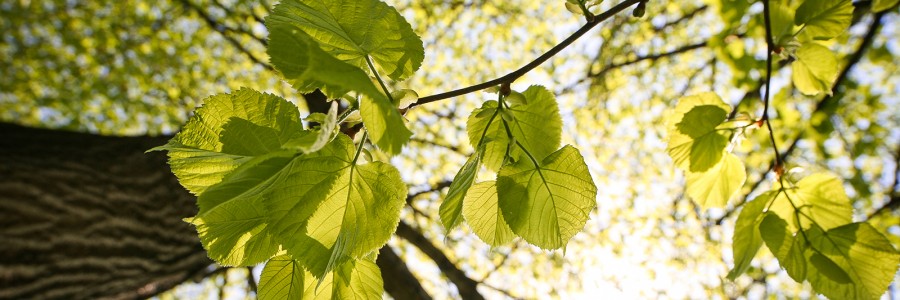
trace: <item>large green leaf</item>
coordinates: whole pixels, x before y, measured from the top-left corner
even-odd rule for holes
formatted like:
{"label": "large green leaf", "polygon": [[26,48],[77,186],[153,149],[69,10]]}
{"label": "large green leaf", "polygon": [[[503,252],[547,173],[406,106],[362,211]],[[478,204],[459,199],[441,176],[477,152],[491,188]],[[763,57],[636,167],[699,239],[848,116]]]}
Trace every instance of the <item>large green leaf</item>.
{"label": "large green leaf", "polygon": [[308,92],[320,87],[331,98],[338,98],[352,90],[365,94],[359,108],[361,115],[372,140],[388,153],[397,154],[412,134],[406,127],[401,115],[385,95],[373,84],[368,75],[357,67],[336,59],[318,47],[311,37],[292,24],[279,21],[272,15],[267,22],[270,33],[270,42],[268,50],[272,63],[295,88],[302,92]]}
{"label": "large green leaf", "polygon": [[696,173],[707,171],[721,161],[724,151],[728,144],[728,137],[715,128],[726,120],[728,112],[731,108],[714,93],[709,92],[681,98],[678,103],[668,123],[668,130],[669,139],[667,149],[669,154],[673,159],[676,165],[685,170]]}
{"label": "large green leaf", "polygon": [[271,230],[291,256],[300,261],[317,277],[321,278],[336,266],[350,258],[359,258],[381,247],[393,233],[399,220],[400,209],[405,203],[406,189],[397,170],[388,164],[373,162],[363,165],[354,165],[355,149],[351,140],[346,135],[340,135],[331,143],[317,152],[301,156],[293,160],[282,184],[286,194],[266,198],[265,203],[270,212],[269,219]]}
{"label": "large green leaf", "polygon": [[370,56],[374,62],[392,78],[396,80],[407,78],[419,68],[424,58],[424,49],[421,41],[406,21],[395,9],[380,1],[375,0],[286,0],[276,6],[273,13],[267,20],[267,26],[282,24],[304,31],[311,36],[322,49],[334,57],[362,69],[367,69],[366,56]]}
{"label": "large green leaf", "polygon": [[511,241],[516,236],[511,230],[498,206],[498,198],[496,184],[496,180],[478,183],[471,187],[465,197],[462,209],[462,213],[471,228],[480,239],[491,246],[499,246]]}
{"label": "large green leaf", "polygon": [[316,280],[313,276],[306,276],[304,282],[305,288],[302,299],[333,299],[337,300],[350,299],[380,299],[384,291],[383,285],[383,281],[380,270],[373,259],[367,258],[345,262],[335,268],[334,272],[326,276],[320,280]]}
{"label": "large green leaf", "polygon": [[483,151],[479,150],[469,158],[456,175],[453,180],[449,188],[447,195],[441,204],[439,210],[441,221],[447,231],[451,230],[460,223],[462,214],[463,204],[463,200],[466,196],[467,192],[475,181],[477,173],[481,166],[481,157]]}
{"label": "large green leaf", "polygon": [[292,259],[287,255],[282,255],[273,258],[267,262],[260,276],[258,291],[258,300],[302,299],[304,292],[304,282],[307,277],[300,263]]}
{"label": "large green leaf", "polygon": [[738,192],[743,185],[746,179],[746,173],[744,163],[735,155],[730,153],[726,153],[723,159],[705,172],[698,173],[688,172],[687,177],[687,193],[702,209],[715,208],[723,208],[732,197]]}
{"label": "large green leaf", "polygon": [[805,43],[797,50],[796,54],[797,60],[792,63],[792,79],[794,84],[798,90],[807,95],[815,95],[821,92],[831,94],[831,88],[839,72],[837,57],[828,48],[813,42],[809,43]]}
{"label": "large green leaf", "polygon": [[833,299],[878,299],[884,292],[898,270],[900,255],[887,239],[873,227],[867,223],[852,223],[825,231],[814,225],[807,233],[810,245],[817,251],[807,251],[810,262],[808,278],[815,291]]}
{"label": "large green leaf", "polygon": [[260,156],[244,164],[228,175],[219,183],[207,189],[198,199],[199,210],[198,215],[188,221],[196,226],[202,243],[210,258],[225,266],[250,266],[264,261],[274,255],[278,249],[278,245],[269,234],[265,220],[267,213],[264,208],[263,201],[280,174],[295,155],[289,152],[283,152]]}
{"label": "large green leaf", "polygon": [[[231,94],[220,94],[205,99],[203,106],[197,109],[182,130],[165,145],[152,150],[168,150],[170,166],[181,184],[191,192],[198,195],[211,186],[221,181],[223,177],[254,156],[262,155],[270,151],[276,143],[280,144],[287,141],[294,133],[302,130],[297,107],[280,97],[247,89],[241,89]],[[254,137],[246,138],[255,134],[265,138],[258,140]]]}
{"label": "large green leaf", "polygon": [[[794,207],[798,207],[802,213],[814,219],[817,224],[826,230],[850,223],[852,219],[852,208],[851,203],[844,190],[841,180],[832,174],[826,173],[815,173],[804,178],[797,183],[795,187],[785,188],[783,192],[779,193],[769,211],[776,213],[787,222],[791,232],[797,232],[799,223],[806,230],[812,223],[808,218],[802,217],[798,220]],[[794,202],[792,206],[790,201]]]}
{"label": "large green leaf", "polygon": [[806,0],[797,8],[794,22],[797,25],[803,25],[803,31],[812,38],[825,40],[833,38],[839,35],[850,27],[853,16],[853,5],[851,0]]}
{"label": "large green leaf", "polygon": [[763,212],[776,193],[771,191],[758,196],[753,200],[745,204],[741,210],[735,225],[732,248],[733,248],[734,268],[729,272],[727,276],[730,280],[734,280],[748,269],[752,260],[762,245],[763,241],[760,234],[759,225],[762,221],[764,216]]}
{"label": "large green leaf", "polygon": [[528,242],[545,249],[553,249],[564,247],[570,238],[583,229],[591,211],[596,205],[597,190],[586,165],[578,150],[568,145],[543,159],[537,166],[530,160],[524,159],[516,163],[504,166],[498,173],[497,188],[500,209],[513,232],[521,236]]}
{"label": "large green leaf", "polygon": [[[556,100],[552,93],[542,86],[531,86],[522,93],[528,103],[507,108],[513,119],[506,121],[516,142],[521,143],[529,153],[540,160],[558,149],[561,139],[562,121]],[[483,134],[488,140],[484,146],[485,150],[483,162],[487,167],[493,170],[499,170],[504,160],[510,140],[501,118],[497,117],[491,123],[493,109],[497,109],[497,101],[488,101],[479,109],[473,112],[470,116],[467,125],[470,143],[477,148]],[[515,151],[510,154],[515,162],[525,158],[523,151]]]}

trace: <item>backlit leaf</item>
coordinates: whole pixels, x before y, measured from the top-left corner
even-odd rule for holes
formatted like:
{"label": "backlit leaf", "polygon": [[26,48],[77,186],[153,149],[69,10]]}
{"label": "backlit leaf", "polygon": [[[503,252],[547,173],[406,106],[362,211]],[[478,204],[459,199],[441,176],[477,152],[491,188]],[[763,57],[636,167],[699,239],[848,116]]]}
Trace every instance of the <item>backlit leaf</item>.
{"label": "backlit leaf", "polygon": [[360,69],[367,69],[366,56],[370,56],[377,66],[386,72],[388,76],[396,80],[407,78],[419,68],[424,58],[424,49],[421,41],[409,24],[395,9],[380,1],[374,0],[285,0],[276,6],[273,13],[267,20],[267,25],[284,24],[305,31],[326,52],[336,58]]}
{"label": "backlit leaf", "polygon": [[575,234],[582,230],[589,216],[589,212],[596,206],[597,189],[593,182],[586,165],[578,150],[568,145],[543,159],[537,167],[528,158],[502,167],[498,174],[497,187],[500,209],[513,232],[524,238],[528,242],[544,249],[553,249],[564,247]]}
{"label": "backlit leaf", "polygon": [[726,153],[724,158],[707,171],[698,173],[687,172],[687,185],[686,192],[702,209],[715,208],[723,208],[734,195],[739,191],[746,179],[746,172],[743,162],[736,156],[730,153]]}
{"label": "backlit leaf", "polygon": [[[803,213],[813,218],[819,226],[827,230],[836,227],[850,223],[852,219],[852,208],[851,203],[845,192],[840,179],[829,173],[815,173],[804,178],[798,182],[794,188],[787,188],[777,196],[769,211],[779,214],[782,219],[786,220],[791,232],[798,232],[797,224],[801,224],[804,229],[808,229],[812,222],[805,217],[798,220],[793,207],[799,207]],[[794,206],[789,202],[793,201]]]}
{"label": "backlit leaf", "polygon": [[496,181],[480,182],[471,187],[465,196],[462,214],[471,228],[480,239],[491,246],[499,246],[511,241],[516,236],[511,230],[498,206],[498,198],[497,194]]}
{"label": "backlit leaf", "polygon": [[810,254],[811,265],[808,278],[815,291],[833,299],[879,299],[896,274],[900,260],[900,254],[879,231],[867,223],[852,223],[824,231],[814,226],[807,233],[811,246],[818,251]]}
{"label": "backlit leaf", "polygon": [[821,92],[831,94],[831,88],[839,72],[837,58],[829,49],[816,43],[805,43],[797,50],[796,54],[797,60],[792,63],[792,79],[796,88],[806,95],[815,95]]}
{"label": "backlit leaf", "polygon": [[455,176],[450,186],[447,194],[440,206],[439,211],[441,221],[447,231],[451,230],[460,223],[464,204],[463,200],[466,196],[467,192],[475,181],[477,173],[481,166],[481,161],[482,151],[478,151],[470,157]]}
{"label": "backlit leaf", "polygon": [[833,38],[839,35],[849,28],[853,17],[853,5],[851,0],[805,0],[796,10],[795,25],[803,25],[803,31],[814,39],[820,39],[825,40]]}
{"label": "backlit leaf", "polygon": [[333,299],[337,300],[346,299],[380,299],[384,292],[382,276],[380,270],[372,258],[363,258],[358,260],[346,262],[336,267],[334,271],[323,278],[319,282],[314,276],[308,276],[304,277],[304,281],[305,289],[303,293],[303,299]]}
{"label": "backlit leaf", "polygon": [[282,255],[273,258],[267,262],[260,276],[258,291],[258,299],[263,300],[296,299],[301,299],[305,290],[304,286],[304,282],[307,277],[300,263],[292,259],[287,255]]}
{"label": "backlit leaf", "polygon": [[668,124],[668,132],[669,138],[667,150],[677,166],[687,171],[697,173],[707,171],[721,161],[724,151],[728,144],[728,137],[724,135],[725,131],[717,130],[716,127],[725,121],[728,112],[731,108],[714,93],[703,93],[696,95],[684,97],[680,99]]}
{"label": "backlit leaf", "polygon": [[759,225],[765,215],[763,211],[772,199],[775,193],[770,191],[759,196],[744,205],[735,224],[733,239],[733,244],[734,268],[729,272],[727,276],[730,280],[734,280],[748,269],[752,260],[762,245],[763,241],[759,229]]}

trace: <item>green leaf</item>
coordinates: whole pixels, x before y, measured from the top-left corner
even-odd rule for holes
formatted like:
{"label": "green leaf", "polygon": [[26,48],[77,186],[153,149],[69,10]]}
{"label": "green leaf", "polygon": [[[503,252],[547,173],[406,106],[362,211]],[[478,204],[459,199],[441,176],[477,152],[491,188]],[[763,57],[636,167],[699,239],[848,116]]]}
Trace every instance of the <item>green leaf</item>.
{"label": "green leaf", "polygon": [[783,0],[770,1],[770,14],[772,37],[776,44],[784,46],[787,42],[793,38],[793,29],[795,17],[795,10]]}
{"label": "green leaf", "polygon": [[477,173],[481,165],[481,161],[482,151],[479,150],[469,158],[456,175],[451,184],[447,195],[441,204],[439,210],[441,221],[448,232],[460,223],[462,210],[464,206],[463,200],[476,178]]}
{"label": "green leaf", "polygon": [[513,232],[521,236],[530,243],[545,249],[554,249],[562,247],[578,232],[582,230],[589,217],[589,213],[596,205],[597,189],[593,182],[587,166],[578,150],[568,145],[542,159],[539,166],[535,166],[531,160],[523,160],[517,163],[504,166],[498,173],[497,188],[500,209]]}
{"label": "green leaf", "polygon": [[878,13],[876,12],[880,12],[896,7],[900,1],[900,0],[874,0],[872,6],[872,11]]}
{"label": "green leaf", "polygon": [[338,122],[337,117],[338,103],[333,101],[327,115],[319,121],[320,125],[318,130],[315,132],[299,132],[282,146],[282,148],[296,150],[307,153],[314,152],[319,150],[329,143],[337,130]]}
{"label": "green leaf", "polygon": [[805,249],[805,242],[800,235],[795,237],[789,229],[787,222],[776,214],[768,212],[764,216],[758,228],[762,238],[767,246],[790,276],[798,282],[805,280],[807,272],[807,261],[804,253]]}
{"label": "green leaf", "polygon": [[[297,107],[280,97],[247,89],[241,89],[231,94],[220,94],[205,99],[203,104],[188,121],[181,131],[166,144],[152,150],[169,150],[169,164],[180,183],[192,193],[199,195],[209,187],[221,181],[224,176],[255,156],[264,154],[276,147],[274,142],[280,143],[289,139],[294,133],[302,130]],[[248,135],[261,134],[265,140],[247,139]],[[251,145],[255,142],[261,142],[257,145]]]}
{"label": "green leaf", "polygon": [[360,108],[360,113],[370,138],[379,148],[390,154],[399,154],[402,150],[403,145],[407,143],[412,134],[406,127],[402,117],[399,113],[396,107],[392,105],[390,101],[386,100],[372,99],[366,97],[361,101]]}
{"label": "green leaf", "polygon": [[263,198],[267,196],[270,187],[275,184],[279,173],[289,164],[295,154],[288,152],[281,152],[258,157],[242,165],[227,176],[219,183],[209,188],[198,197],[199,213],[189,221],[196,226],[202,243],[211,258],[224,266],[251,266],[269,259],[278,249],[278,245],[269,234],[265,220],[267,213],[263,206]]}
{"label": "green leaf", "polygon": [[496,181],[480,182],[471,187],[465,197],[462,212],[468,223],[477,236],[486,243],[492,246],[499,246],[512,241],[515,235],[509,227],[503,216],[502,212],[499,208]]}
{"label": "green leaf", "polygon": [[[798,220],[793,207],[798,207],[805,214],[813,218],[818,225],[826,230],[850,223],[852,219],[852,208],[851,203],[844,190],[842,183],[835,175],[828,173],[816,173],[806,177],[798,182],[794,188],[787,188],[777,196],[769,211],[776,213],[787,222],[791,232],[798,232],[797,224],[801,224],[803,229],[808,229],[812,223],[808,218],[804,217]],[[789,202],[793,201],[794,206]]]}
{"label": "green leaf", "polygon": [[354,165],[355,149],[352,141],[346,135],[340,135],[320,151],[295,158],[289,167],[291,172],[282,177],[286,179],[282,186],[285,193],[264,199],[269,212],[269,220],[272,234],[279,240],[290,255],[305,265],[316,277],[321,278],[336,266],[351,258],[360,258],[384,245],[394,231],[399,220],[400,209],[405,203],[406,189],[397,170],[388,164],[373,162],[362,165]]}
{"label": "green leaf", "polygon": [[[562,121],[556,100],[552,93],[542,86],[531,86],[521,94],[526,98],[525,104],[516,105],[506,109],[512,116],[512,121],[507,122],[515,141],[519,142],[535,157],[540,160],[558,149],[561,139]],[[483,111],[497,109],[497,101],[486,101],[481,108],[473,112],[470,116],[467,124],[470,143],[477,149],[483,133],[490,141],[486,143],[483,162],[490,170],[499,170],[503,163],[510,140],[501,120],[497,118],[488,124],[493,117],[493,113],[480,115]],[[525,158],[521,151],[515,151],[510,154],[515,161]]]}
{"label": "green leaf", "polygon": [[743,162],[735,155],[730,153],[726,153],[723,159],[705,172],[698,173],[688,172],[687,177],[687,193],[702,209],[715,208],[723,208],[732,197],[738,192],[743,185],[747,176]]}
{"label": "green leaf", "polygon": [[351,90],[359,92],[379,100],[388,101],[386,97],[372,82],[367,74],[357,66],[351,65],[335,58],[321,49],[310,36],[294,26],[276,21],[274,15],[267,18],[267,27],[269,31],[269,45],[267,51],[271,59],[272,64],[294,88],[303,93],[311,92],[319,88],[331,99],[339,98]]}
{"label": "green leaf", "polygon": [[851,0],[806,0],[796,9],[796,16],[794,22],[797,25],[804,25],[803,31],[808,35],[814,39],[825,40],[836,37],[845,31],[851,24],[853,16],[853,5]]}
{"label": "green leaf", "polygon": [[304,292],[304,282],[307,277],[300,263],[292,259],[287,255],[282,255],[273,258],[267,262],[260,276],[258,291],[258,299],[262,300],[291,299],[302,299]]}
{"label": "green leaf", "polygon": [[833,299],[878,299],[884,292],[898,270],[898,262],[900,262],[900,254],[891,244],[889,240],[876,229],[867,223],[852,223],[825,231],[815,226],[810,229],[807,234],[810,244],[818,251],[810,256],[811,265],[808,278],[815,291]]}
{"label": "green leaf", "polygon": [[267,26],[282,25],[301,30],[309,34],[321,48],[335,58],[362,69],[368,68],[364,57],[370,56],[374,62],[394,80],[401,80],[410,76],[419,68],[424,58],[424,49],[421,41],[406,21],[395,9],[380,1],[374,0],[285,0],[276,6],[273,13],[267,20]]}
{"label": "green leaf", "polygon": [[771,201],[774,196],[775,192],[770,191],[759,196],[744,205],[736,221],[733,238],[733,244],[734,268],[728,273],[727,278],[733,281],[748,269],[752,260],[762,245],[763,241],[759,229],[759,225],[762,221],[764,216],[763,211]]}
{"label": "green leaf", "polygon": [[[313,276],[305,276],[305,288],[302,299],[380,299],[384,292],[382,276],[380,270],[373,259],[365,258],[358,260],[345,262],[339,266],[330,274],[317,283]],[[282,298],[285,299],[300,299],[302,298]]]}
{"label": "green leaf", "polygon": [[707,171],[721,161],[724,151],[728,144],[728,138],[715,128],[725,121],[728,112],[731,108],[714,93],[709,92],[681,98],[668,124],[668,132],[669,138],[667,150],[677,166],[687,171],[697,173]]}
{"label": "green leaf", "polygon": [[798,90],[807,95],[816,95],[821,92],[831,94],[831,88],[839,72],[837,57],[827,48],[816,43],[810,43],[805,43],[797,50],[796,54],[797,60],[792,63],[792,79],[794,84]]}

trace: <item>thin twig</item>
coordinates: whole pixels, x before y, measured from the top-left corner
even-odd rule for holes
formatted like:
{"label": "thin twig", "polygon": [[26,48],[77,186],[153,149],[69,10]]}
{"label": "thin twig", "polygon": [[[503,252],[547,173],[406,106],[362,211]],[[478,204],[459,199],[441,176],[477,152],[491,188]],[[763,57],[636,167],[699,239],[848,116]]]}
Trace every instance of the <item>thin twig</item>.
{"label": "thin twig", "polygon": [[765,27],[765,37],[767,48],[767,55],[765,85],[765,93],[763,97],[764,105],[763,115],[760,121],[764,121],[769,132],[769,135],[775,157],[775,165],[774,170],[780,179],[783,172],[784,163],[779,150],[777,144],[771,124],[769,116],[770,96],[772,88],[771,83],[772,67],[773,59],[772,54],[775,49],[775,43],[772,36],[771,20],[770,15],[770,5],[769,0],[763,0],[764,17]]}
{"label": "thin twig", "polygon": [[511,83],[515,80],[543,63],[570,45],[590,30],[595,26],[631,6],[640,2],[642,0],[627,0],[596,16],[574,33],[567,38],[533,61],[520,68],[508,74],[496,79],[460,89],[420,98],[417,102],[410,105],[410,108],[420,105],[463,95],[481,90],[504,83]]}

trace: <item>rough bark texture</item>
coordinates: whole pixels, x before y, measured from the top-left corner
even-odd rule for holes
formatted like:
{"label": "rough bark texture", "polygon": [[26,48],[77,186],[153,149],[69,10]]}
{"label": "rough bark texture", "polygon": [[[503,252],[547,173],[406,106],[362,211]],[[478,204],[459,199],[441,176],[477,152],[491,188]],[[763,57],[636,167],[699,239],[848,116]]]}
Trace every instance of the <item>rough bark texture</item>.
{"label": "rough bark texture", "polygon": [[143,154],[145,150],[165,143],[166,137],[108,137],[72,132],[27,128],[9,124],[0,124],[0,299],[36,299],[59,298],[72,299],[103,298],[122,299],[145,298],[166,290],[201,272],[211,264],[200,244],[195,230],[180,219],[196,214],[194,198],[182,188],[168,170],[164,153]]}

